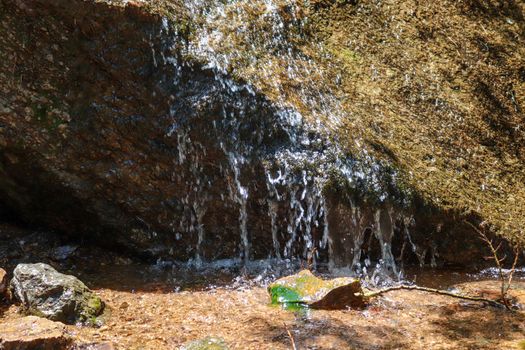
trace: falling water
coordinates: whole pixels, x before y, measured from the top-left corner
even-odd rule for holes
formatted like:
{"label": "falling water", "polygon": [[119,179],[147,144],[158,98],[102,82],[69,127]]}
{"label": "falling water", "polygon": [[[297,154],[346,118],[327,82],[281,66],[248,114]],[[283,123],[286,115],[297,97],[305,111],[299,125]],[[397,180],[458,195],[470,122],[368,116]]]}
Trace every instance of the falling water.
{"label": "falling water", "polygon": [[[193,70],[192,62],[199,62],[200,69],[213,73],[216,85],[211,92],[220,91],[225,106],[211,122],[210,143],[222,153],[222,158],[213,158],[227,184],[221,191],[221,201],[229,199],[238,212],[239,256],[246,264],[253,256],[250,228],[250,203],[260,194],[251,192],[249,179],[259,164],[263,170],[256,172],[266,185],[257,189],[265,193],[264,204],[273,251],[268,255],[280,259],[300,258],[316,264],[320,252],[327,254],[331,268],[344,264],[353,271],[363,271],[361,250],[366,230],[372,230],[381,247],[380,267],[398,273],[392,249],[392,240],[398,220],[393,207],[384,210],[391,197],[384,183],[385,170],[382,165],[363,149],[358,160],[341,149],[331,127],[340,123],[343,111],[336,93],[318,85],[313,76],[325,74],[297,46],[307,18],[301,15],[302,2],[294,0],[227,1],[189,0],[185,5],[195,27],[191,39],[182,38],[177,26],[164,19],[161,32],[170,55],[163,54],[161,63],[172,68],[171,82],[175,86],[179,83],[184,70]],[[207,237],[204,221],[213,195],[209,189],[221,182],[208,176],[205,171],[208,148],[192,139],[192,121],[181,122],[179,106],[174,105],[170,112],[173,122],[165,137],[176,137],[178,151],[175,164],[189,169],[185,181],[188,193],[182,201],[184,214],[175,228],[182,234],[189,231],[196,236],[193,261],[197,266],[202,263],[203,245]],[[377,202],[377,210],[370,219],[353,199],[346,199],[346,215],[351,218],[351,227],[345,228],[351,236],[351,258],[335,263],[334,256],[342,243],[330,227],[331,201],[326,195],[328,186],[334,181],[341,187],[369,193]],[[291,96],[276,74],[282,67],[288,79],[305,81]],[[250,109],[257,97],[262,95],[272,97],[264,102],[269,112],[259,116]],[[200,100],[190,101],[196,111],[206,102],[206,95]],[[299,98],[303,113],[290,107],[294,98]],[[417,251],[408,231],[408,225],[402,225],[413,251]],[[279,139],[281,147],[269,147],[269,141]],[[392,182],[396,181],[396,172],[387,170]],[[243,77],[242,82],[233,78],[232,71]],[[389,225],[385,226],[382,217],[388,218]],[[242,50],[234,49],[241,44]]]}
{"label": "falling water", "polygon": [[239,204],[239,224],[241,243],[242,247],[241,252],[241,258],[247,261],[250,257],[250,248],[247,225],[248,216],[247,213],[248,189],[242,185],[240,180],[241,172],[241,167],[244,162],[244,158],[236,156],[231,152],[228,157],[233,174],[233,184],[230,184],[230,194],[232,199]]}

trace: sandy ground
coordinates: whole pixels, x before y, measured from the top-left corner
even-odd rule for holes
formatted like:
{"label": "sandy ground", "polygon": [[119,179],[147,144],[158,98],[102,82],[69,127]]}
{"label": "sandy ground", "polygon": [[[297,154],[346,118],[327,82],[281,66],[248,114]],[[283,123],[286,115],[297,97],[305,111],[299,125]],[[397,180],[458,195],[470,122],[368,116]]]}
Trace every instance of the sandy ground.
{"label": "sandy ground", "polygon": [[[500,310],[477,303],[461,301],[453,298],[414,291],[396,291],[379,298],[364,310],[290,312],[270,305],[268,295],[263,287],[228,288],[223,287],[200,291],[168,291],[163,285],[151,285],[141,290],[94,289],[111,307],[112,314],[107,324],[98,329],[69,326],[69,330],[79,340],[88,342],[111,341],[117,349],[177,349],[186,342],[211,335],[224,338],[232,349],[293,349],[287,329],[292,333],[297,349],[513,349],[518,349],[518,343],[525,338],[525,313]],[[494,281],[467,282],[459,287],[472,293],[485,293],[489,290],[497,290],[498,284]],[[525,282],[516,282],[512,293],[525,302]],[[3,311],[3,320],[20,317],[17,306],[13,305]]]}

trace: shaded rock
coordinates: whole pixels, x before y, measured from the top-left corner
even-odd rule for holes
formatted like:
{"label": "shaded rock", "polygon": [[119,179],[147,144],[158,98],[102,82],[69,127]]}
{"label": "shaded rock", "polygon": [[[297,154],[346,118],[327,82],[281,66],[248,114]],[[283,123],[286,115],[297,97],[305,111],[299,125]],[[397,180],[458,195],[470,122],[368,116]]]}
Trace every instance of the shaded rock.
{"label": "shaded rock", "polygon": [[27,313],[70,324],[79,322],[94,325],[97,321],[96,317],[101,315],[105,305],[102,300],[91,291],[79,280],[74,276],[62,274],[58,272],[50,266],[42,263],[36,264],[20,264],[15,268],[11,285],[14,297],[21,302]]}
{"label": "shaded rock", "polygon": [[291,308],[305,306],[317,309],[343,309],[348,307],[355,308],[363,308],[366,304],[366,299],[359,280],[345,277],[325,281],[315,276],[308,270],[304,270],[295,275],[284,277],[271,284],[268,288],[271,298],[272,304],[281,304],[287,308]]}
{"label": "shaded rock", "polygon": [[182,346],[181,350],[227,350],[229,349],[226,343],[222,338],[212,337],[207,337],[203,339],[190,342]]}
{"label": "shaded rock", "polygon": [[64,246],[60,246],[56,248],[52,251],[51,258],[57,261],[65,260],[67,259],[75,253],[78,248],[78,246],[70,245],[66,245]]}
{"label": "shaded rock", "polygon": [[5,293],[5,292],[7,288],[7,275],[6,271],[1,268],[0,269],[0,296]]}
{"label": "shaded rock", "polygon": [[0,349],[5,350],[27,350],[31,349],[50,350],[66,349],[70,345],[72,340],[66,332],[66,328],[63,324],[33,316],[28,316],[21,319],[16,319],[0,324]]}
{"label": "shaded rock", "polygon": [[0,265],[11,272],[17,264],[23,262],[46,262],[58,247],[63,245],[61,236],[54,232],[30,229],[26,227],[21,227],[17,224],[9,223],[5,223],[0,221]]}

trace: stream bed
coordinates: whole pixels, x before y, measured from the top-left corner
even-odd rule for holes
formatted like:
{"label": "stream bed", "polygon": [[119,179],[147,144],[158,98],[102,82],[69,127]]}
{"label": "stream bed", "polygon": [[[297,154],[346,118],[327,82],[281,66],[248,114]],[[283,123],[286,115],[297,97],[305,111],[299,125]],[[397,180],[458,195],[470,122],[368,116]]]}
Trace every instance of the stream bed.
{"label": "stream bed", "polygon": [[[81,342],[111,342],[118,349],[178,349],[187,342],[210,336],[220,337],[233,349],[292,349],[289,330],[298,349],[517,349],[525,331],[525,318],[521,312],[511,312],[474,302],[467,302],[444,296],[434,295],[416,291],[396,291],[375,299],[365,310],[320,311],[314,310],[291,312],[270,304],[265,286],[271,278],[271,273],[254,275],[244,270],[239,272],[235,268],[200,271],[193,269],[175,269],[155,265],[130,264],[126,265],[99,266],[99,270],[79,268],[76,272],[110,307],[111,315],[107,323],[98,328],[68,326],[68,331]],[[409,270],[406,279],[417,279],[418,285],[448,289],[491,298],[498,291],[499,283],[492,275],[427,269]],[[514,281],[510,294],[525,304],[525,279],[518,275]],[[3,311],[2,320],[20,317],[17,306],[13,305]]]}
{"label": "stream bed", "polygon": [[[187,342],[211,336],[222,338],[231,349],[292,349],[289,330],[298,349],[519,349],[518,344],[525,339],[525,317],[521,310],[509,311],[488,306],[478,302],[469,302],[445,296],[405,290],[391,292],[375,299],[363,310],[324,311],[320,310],[287,311],[271,304],[266,287],[277,278],[294,273],[307,266],[299,261],[289,261],[276,259],[251,261],[246,266],[239,260],[223,260],[197,266],[193,264],[161,261],[153,264],[134,261],[123,255],[95,247],[67,242],[49,233],[32,233],[5,226],[6,240],[0,240],[0,263],[9,273],[16,264],[24,262],[46,262],[61,272],[77,276],[105,301],[110,310],[110,315],[106,322],[98,328],[67,326],[68,332],[80,343],[111,342],[116,349],[179,349]],[[376,271],[361,276],[363,283],[370,287],[382,287],[402,282],[493,299],[497,299],[500,286],[495,269],[465,270],[406,267],[402,271],[401,280],[392,279]],[[518,304],[525,304],[525,270],[517,269],[510,292]],[[18,306],[0,304],[0,323],[23,317]],[[348,270],[330,270],[320,265],[314,273],[324,278],[348,275]]]}

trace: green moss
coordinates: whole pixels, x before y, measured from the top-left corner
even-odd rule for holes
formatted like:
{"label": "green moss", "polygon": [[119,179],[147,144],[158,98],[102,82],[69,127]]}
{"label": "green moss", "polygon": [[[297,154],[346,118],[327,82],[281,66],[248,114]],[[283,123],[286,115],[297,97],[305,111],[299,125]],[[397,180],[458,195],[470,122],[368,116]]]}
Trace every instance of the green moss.
{"label": "green moss", "polygon": [[100,314],[103,308],[103,303],[101,299],[98,296],[94,295],[88,300],[87,305],[87,309],[91,311],[93,313]]}
{"label": "green moss", "polygon": [[44,95],[45,98],[51,101],[49,104],[40,104],[42,103],[33,104],[31,107],[33,115],[37,122],[50,132],[56,131],[58,126],[67,122],[59,116],[55,115],[56,111],[60,110],[62,107],[59,101],[55,98],[51,96]]}
{"label": "green moss", "polygon": [[354,64],[358,64],[362,62],[362,58],[360,56],[357,52],[345,47],[341,48],[340,47],[334,48],[333,46],[330,50],[330,51],[334,56],[342,61],[346,67],[353,66]]}
{"label": "green moss", "polygon": [[[315,276],[308,270],[304,270],[295,275],[285,277],[280,279],[268,286],[268,290],[271,299],[271,303],[275,305],[278,304],[289,310],[300,310],[326,301],[334,291],[340,288],[349,288],[359,293],[362,292],[359,280],[348,278],[339,278],[328,280],[323,280]],[[339,308],[347,305],[339,304]],[[332,306],[338,304],[330,302]],[[361,297],[356,296],[356,300]]]}
{"label": "green moss", "polygon": [[295,289],[280,285],[276,285],[269,287],[269,291],[271,298],[271,304],[279,304],[300,303],[302,299],[298,292]]}
{"label": "green moss", "polygon": [[81,303],[82,310],[80,312],[80,321],[90,326],[95,326],[99,324],[99,316],[101,316],[105,308],[105,304],[97,295],[91,294],[88,299]]}

